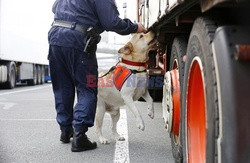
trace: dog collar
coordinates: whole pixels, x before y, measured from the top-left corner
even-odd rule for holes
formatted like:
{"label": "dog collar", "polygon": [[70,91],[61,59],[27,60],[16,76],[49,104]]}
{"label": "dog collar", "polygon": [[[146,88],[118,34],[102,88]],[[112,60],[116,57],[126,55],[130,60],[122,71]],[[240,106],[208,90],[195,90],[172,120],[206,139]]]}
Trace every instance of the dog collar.
{"label": "dog collar", "polygon": [[145,62],[135,62],[127,60],[122,58],[121,62],[129,65],[136,66],[142,66],[146,68],[147,68],[147,63]]}

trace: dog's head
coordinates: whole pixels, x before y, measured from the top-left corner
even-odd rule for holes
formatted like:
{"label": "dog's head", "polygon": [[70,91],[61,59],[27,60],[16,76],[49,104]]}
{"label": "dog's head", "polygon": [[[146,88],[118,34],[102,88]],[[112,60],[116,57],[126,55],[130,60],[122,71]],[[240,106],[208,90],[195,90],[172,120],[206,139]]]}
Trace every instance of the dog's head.
{"label": "dog's head", "polygon": [[148,51],[152,49],[156,42],[154,33],[150,32],[149,32],[145,34],[141,33],[138,33],[134,34],[130,40],[125,46],[120,49],[119,49],[118,53],[122,54],[122,56],[125,60],[126,59],[133,61],[142,62],[146,62],[148,59]]}

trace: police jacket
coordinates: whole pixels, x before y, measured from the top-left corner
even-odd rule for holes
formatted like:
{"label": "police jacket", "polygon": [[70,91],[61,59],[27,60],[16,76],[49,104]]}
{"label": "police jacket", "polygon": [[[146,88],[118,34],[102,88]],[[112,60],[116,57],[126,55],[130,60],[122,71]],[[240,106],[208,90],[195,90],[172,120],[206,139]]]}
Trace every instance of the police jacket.
{"label": "police jacket", "polygon": [[[54,14],[54,20],[62,20],[72,22],[74,22],[87,28],[91,26],[100,34],[105,30],[108,31],[113,31],[117,33],[122,35],[126,35],[131,33],[135,33],[137,31],[138,25],[133,23],[128,19],[123,19],[119,18],[119,13],[116,6],[114,0],[56,0],[53,6],[52,10]],[[84,47],[83,41],[84,39],[84,34],[78,31],[67,28],[57,26],[53,26],[49,32],[48,39],[50,45],[54,45],[67,47],[71,47],[82,50]]]}

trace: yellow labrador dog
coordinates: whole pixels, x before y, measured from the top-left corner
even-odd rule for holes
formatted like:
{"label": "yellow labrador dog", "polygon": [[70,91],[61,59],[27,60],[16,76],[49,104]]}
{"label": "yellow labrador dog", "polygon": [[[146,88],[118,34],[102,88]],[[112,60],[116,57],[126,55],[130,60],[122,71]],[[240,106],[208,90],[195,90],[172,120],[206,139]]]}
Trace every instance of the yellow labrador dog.
{"label": "yellow labrador dog", "polygon": [[121,60],[116,66],[116,67],[104,76],[98,79],[98,98],[96,114],[95,121],[96,132],[101,144],[106,144],[110,142],[102,135],[102,128],[103,120],[105,112],[110,113],[112,121],[112,131],[115,139],[121,141],[125,140],[125,138],[120,136],[117,132],[116,126],[120,116],[120,107],[125,105],[131,110],[134,115],[136,119],[136,125],[139,129],[144,130],[145,128],[144,122],[134,102],[141,97],[147,102],[148,106],[147,112],[150,118],[154,119],[154,110],[153,101],[148,91],[147,86],[147,79],[148,75],[146,69],[146,62],[148,59],[148,51],[155,45],[154,34],[151,32],[144,34],[134,34],[130,41],[123,47],[118,51],[122,56]]}

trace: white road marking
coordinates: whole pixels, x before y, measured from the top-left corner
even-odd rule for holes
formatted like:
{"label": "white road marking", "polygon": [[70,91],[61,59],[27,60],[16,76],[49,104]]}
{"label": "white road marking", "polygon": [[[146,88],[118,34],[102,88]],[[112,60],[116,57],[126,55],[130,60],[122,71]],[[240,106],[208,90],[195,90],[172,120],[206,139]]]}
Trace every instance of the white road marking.
{"label": "white road marking", "polygon": [[0,108],[5,109],[3,110],[8,110],[9,109],[15,105],[16,105],[16,103],[2,102],[0,102]]}
{"label": "white road marking", "polygon": [[43,86],[35,88],[33,88],[22,90],[18,90],[14,91],[16,90],[12,91],[9,91],[4,93],[0,93],[0,96],[13,94],[17,93],[21,93],[26,92],[37,90],[47,88],[52,86],[50,85],[48,86]]}
{"label": "white road marking", "polygon": [[15,105],[16,105],[16,103],[6,102],[4,102],[8,100],[5,98],[0,98],[0,109],[8,110],[9,109]]}
{"label": "white road marking", "polygon": [[129,146],[128,135],[127,118],[126,111],[125,109],[121,109],[120,112],[120,118],[117,124],[117,130],[119,134],[125,138],[125,141],[117,141],[116,144],[115,150],[114,163],[128,163],[130,162],[129,157]]}
{"label": "white road marking", "polygon": [[0,119],[0,121],[56,121],[56,119]]}

